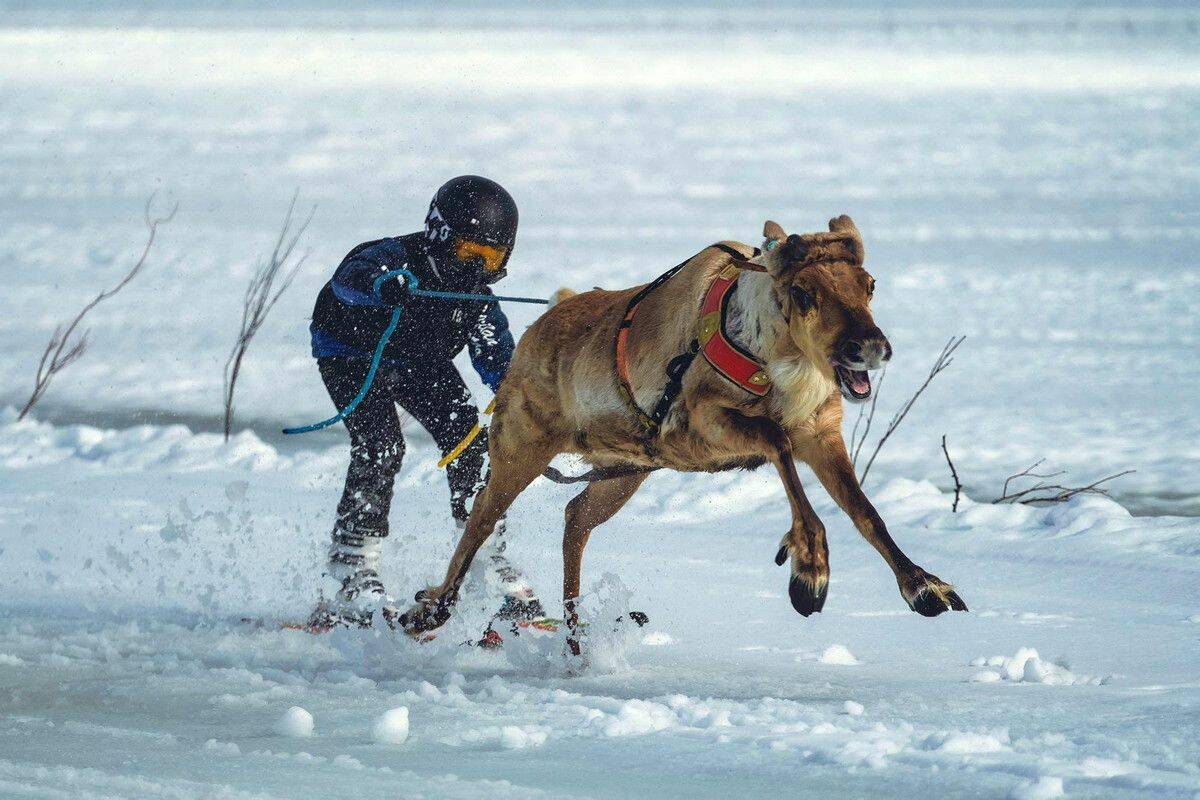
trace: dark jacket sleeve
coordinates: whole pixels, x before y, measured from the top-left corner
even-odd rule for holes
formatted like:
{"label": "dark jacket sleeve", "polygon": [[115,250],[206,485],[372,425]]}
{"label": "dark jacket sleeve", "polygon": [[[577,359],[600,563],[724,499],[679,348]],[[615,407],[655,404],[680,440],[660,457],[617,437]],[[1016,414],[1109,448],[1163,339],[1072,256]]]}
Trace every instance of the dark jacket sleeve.
{"label": "dark jacket sleeve", "polygon": [[388,280],[381,288],[383,298],[382,302],[375,295],[373,288],[375,280],[385,272],[405,266],[407,262],[407,253],[400,243],[391,243],[387,245],[376,245],[352,254],[339,265],[331,281],[331,286],[335,295],[345,304],[358,306],[391,307],[397,305],[406,295],[397,279]]}
{"label": "dark jacket sleeve", "polygon": [[472,365],[485,384],[495,392],[498,388],[507,370],[515,348],[514,339],[509,329],[508,321],[498,303],[486,303],[468,335],[468,348]]}

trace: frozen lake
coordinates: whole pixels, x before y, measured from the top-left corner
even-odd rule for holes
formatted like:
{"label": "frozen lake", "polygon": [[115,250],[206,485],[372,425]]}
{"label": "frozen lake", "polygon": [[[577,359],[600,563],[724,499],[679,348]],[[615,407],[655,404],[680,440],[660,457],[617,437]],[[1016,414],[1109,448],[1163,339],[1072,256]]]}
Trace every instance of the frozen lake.
{"label": "frozen lake", "polygon": [[[766,796],[801,791],[849,797],[936,791],[947,796],[1067,796],[1194,796],[1200,789],[1196,662],[1200,536],[1200,380],[1190,366],[1200,344],[1200,14],[1193,9],[882,10],[865,5],[807,13],[768,3],[744,10],[668,5],[399,11],[375,4],[354,12],[53,5],[0,3],[0,408],[23,403],[39,348],[57,323],[121,275],[142,242],[141,207],[152,192],[181,210],[160,237],[145,275],[91,318],[93,351],[57,381],[29,424],[0,418],[0,797],[192,797],[415,796]],[[811,494],[830,530],[834,581],[826,614],[806,621],[792,613],[771,555],[786,518],[773,476],[656,477],[590,549],[585,585],[613,572],[654,619],[646,640],[616,643],[612,667],[567,680],[532,653],[494,656],[350,636],[317,639],[242,629],[230,620],[244,613],[298,614],[308,601],[346,458],[339,430],[283,442],[276,430],[331,413],[308,351],[307,321],[315,293],[350,246],[418,228],[433,189],[464,171],[494,176],[516,196],[523,221],[504,292],[546,295],[560,286],[617,288],[646,281],[716,239],[757,242],[765,218],[802,232],[847,212],[862,231],[878,287],[874,313],[896,349],[879,404],[882,425],[919,382],[950,335],[968,336],[953,366],[936,380],[874,466],[868,489],[913,558],[960,586],[973,614],[921,620],[904,609],[888,571],[817,488]],[[272,241],[293,190],[315,210],[302,271],[253,346],[238,389],[243,439],[220,446],[221,376],[248,275]],[[387,562],[398,594],[410,593],[443,565],[452,537],[429,441],[415,429]],[[989,506],[1005,477],[1041,458],[1079,484],[1128,468],[1112,494],[1048,510]],[[538,485],[515,513],[516,552],[552,601],[564,490]],[[414,735],[400,750],[370,743],[370,722],[397,705],[409,707]],[[296,742],[270,733],[273,722],[291,704],[314,712],[318,735]],[[941,435],[947,435],[970,499],[966,512],[951,516]],[[518,336],[536,312],[507,308]]]}

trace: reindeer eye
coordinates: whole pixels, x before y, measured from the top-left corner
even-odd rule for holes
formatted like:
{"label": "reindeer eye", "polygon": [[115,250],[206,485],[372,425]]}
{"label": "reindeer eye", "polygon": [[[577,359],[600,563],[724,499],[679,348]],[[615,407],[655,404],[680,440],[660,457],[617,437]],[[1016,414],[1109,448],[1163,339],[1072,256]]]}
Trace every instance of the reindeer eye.
{"label": "reindeer eye", "polygon": [[814,295],[803,289],[797,286],[792,286],[790,290],[792,300],[802,313],[806,312],[817,305]]}

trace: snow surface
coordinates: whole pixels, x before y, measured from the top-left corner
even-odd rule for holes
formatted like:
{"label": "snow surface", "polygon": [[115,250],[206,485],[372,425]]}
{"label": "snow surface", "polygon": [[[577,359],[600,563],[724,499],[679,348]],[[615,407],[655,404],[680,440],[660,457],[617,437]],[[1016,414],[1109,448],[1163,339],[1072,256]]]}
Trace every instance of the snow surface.
{"label": "snow surface", "polygon": [[[140,209],[150,191],[182,204],[142,277],[92,318],[92,352],[60,377],[30,420],[0,407],[0,796],[141,798],[918,796],[1194,798],[1200,790],[1200,426],[1194,358],[1199,314],[1200,17],[1191,8],[958,10],[731,8],[644,3],[599,8],[321,11],[61,3],[0,5],[0,406],[21,404],[38,348],[61,319],[119,276],[141,242]],[[792,611],[774,549],[789,520],[777,479],[765,471],[708,476],[656,475],[589,545],[584,580],[589,621],[647,611],[647,629],[592,625],[587,665],[563,659],[561,638],[525,636],[493,654],[456,644],[478,634],[495,602],[476,581],[443,635],[424,646],[388,634],[343,631],[319,638],[273,626],[308,611],[347,456],[341,431],[283,440],[277,428],[330,414],[305,344],[311,298],[341,255],[357,242],[415,228],[438,181],[467,170],[499,177],[522,204],[522,232],[505,290],[545,295],[561,286],[631,286],[719,238],[754,239],[767,216],[806,231],[845,211],[862,227],[879,289],[875,310],[897,351],[879,405],[885,422],[952,333],[969,339],[874,465],[867,489],[905,551],[960,590],[972,612],[925,620],[905,608],[889,570],[812,480],[810,496],[829,529],[833,575],[825,613],[804,620]],[[221,373],[246,278],[272,238],[293,187],[319,206],[307,237],[308,261],[254,344],[239,386],[239,433],[227,444],[217,434]],[[441,574],[456,537],[429,439],[409,425],[412,445],[398,483],[383,576],[402,598]],[[573,490],[538,481],[511,511],[509,553],[553,607],[561,576],[561,511]],[[1041,457],[1080,481],[1135,467],[1113,493],[1048,508],[990,505],[1005,476]],[[968,496],[952,514],[940,435],[946,433]],[[275,727],[301,710],[312,735],[296,739]],[[508,308],[518,334],[536,311]]]}

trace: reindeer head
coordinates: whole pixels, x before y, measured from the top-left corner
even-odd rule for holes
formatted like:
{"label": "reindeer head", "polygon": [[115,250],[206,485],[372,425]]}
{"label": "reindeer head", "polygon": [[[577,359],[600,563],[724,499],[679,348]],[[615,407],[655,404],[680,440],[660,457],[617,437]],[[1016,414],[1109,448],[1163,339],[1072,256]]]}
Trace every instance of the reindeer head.
{"label": "reindeer head", "polygon": [[795,348],[804,357],[834,379],[844,398],[858,403],[870,397],[872,389],[867,371],[878,368],[891,358],[892,347],[873,319],[870,304],[875,282],[863,267],[864,249],[859,231],[848,216],[843,215],[829,221],[829,233],[787,234],[776,222],[768,221],[764,227],[765,242],[762,255],[754,260],[763,265],[774,282],[773,290],[787,329],[782,345],[787,349]]}

